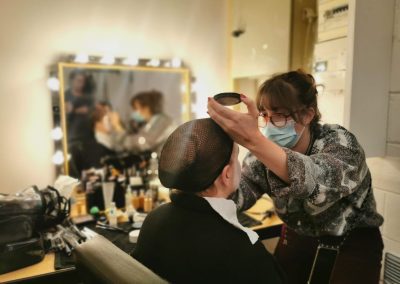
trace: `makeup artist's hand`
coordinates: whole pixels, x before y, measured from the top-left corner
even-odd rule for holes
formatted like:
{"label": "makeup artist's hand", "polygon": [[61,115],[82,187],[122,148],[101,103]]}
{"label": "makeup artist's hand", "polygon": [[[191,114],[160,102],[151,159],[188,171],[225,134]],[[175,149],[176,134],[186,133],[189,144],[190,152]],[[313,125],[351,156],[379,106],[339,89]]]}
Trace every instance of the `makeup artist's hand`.
{"label": "makeup artist's hand", "polygon": [[119,132],[123,131],[123,128],[120,119],[119,114],[116,112],[109,112],[108,115],[110,117],[110,121],[112,126],[115,131]]}
{"label": "makeup artist's hand", "polygon": [[213,120],[224,129],[224,131],[228,133],[233,140],[239,144],[247,148],[251,148],[262,135],[258,127],[258,110],[254,101],[241,94],[241,101],[247,106],[248,112],[246,113],[241,113],[230,109],[221,105],[212,98],[209,98],[208,103],[208,113]]}

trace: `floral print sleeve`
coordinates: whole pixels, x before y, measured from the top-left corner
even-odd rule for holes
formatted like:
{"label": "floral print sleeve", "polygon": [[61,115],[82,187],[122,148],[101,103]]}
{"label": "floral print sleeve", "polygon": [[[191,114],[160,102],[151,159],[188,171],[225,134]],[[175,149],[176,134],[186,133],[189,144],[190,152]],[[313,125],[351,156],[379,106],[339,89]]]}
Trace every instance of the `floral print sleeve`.
{"label": "floral print sleeve", "polygon": [[[315,141],[309,156],[298,153],[289,149],[285,149],[288,161],[289,184],[284,182],[260,162],[251,161],[246,163],[243,170],[244,174],[239,190],[238,206],[246,208],[248,203],[254,203],[253,199],[263,193],[268,193],[274,201],[276,212],[287,225],[300,233],[308,235],[321,235],[325,234],[340,235],[351,228],[359,226],[380,226],[384,220],[376,211],[376,207],[371,186],[371,177],[366,163],[364,151],[352,133],[337,125],[325,125],[321,128],[321,132]],[[251,195],[252,188],[256,193]],[[264,178],[264,182],[259,180]]]}

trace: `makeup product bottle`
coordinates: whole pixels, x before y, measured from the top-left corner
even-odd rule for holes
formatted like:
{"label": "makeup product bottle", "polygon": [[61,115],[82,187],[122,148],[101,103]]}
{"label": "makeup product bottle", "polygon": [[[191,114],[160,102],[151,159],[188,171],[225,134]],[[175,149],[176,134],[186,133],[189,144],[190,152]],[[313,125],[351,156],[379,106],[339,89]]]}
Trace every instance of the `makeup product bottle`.
{"label": "makeup product bottle", "polygon": [[145,213],[149,213],[153,208],[153,198],[151,190],[148,190],[146,193],[144,200],[144,211]]}
{"label": "makeup product bottle", "polygon": [[144,209],[144,205],[145,191],[146,190],[142,189],[139,192],[139,209],[143,209],[142,210]]}
{"label": "makeup product bottle", "polygon": [[111,202],[111,205],[109,211],[108,217],[109,221],[109,225],[112,226],[116,227],[117,225],[117,210],[116,206],[114,202]]}
{"label": "makeup product bottle", "polygon": [[138,210],[140,206],[139,201],[139,199],[137,191],[133,191],[132,194],[131,202],[134,209],[137,210]]}

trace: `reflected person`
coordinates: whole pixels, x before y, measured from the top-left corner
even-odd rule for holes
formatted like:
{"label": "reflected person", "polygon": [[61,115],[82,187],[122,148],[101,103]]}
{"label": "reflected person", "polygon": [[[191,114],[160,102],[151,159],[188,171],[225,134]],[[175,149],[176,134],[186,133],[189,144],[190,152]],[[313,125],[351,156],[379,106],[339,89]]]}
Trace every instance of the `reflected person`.
{"label": "reflected person", "polygon": [[122,128],[118,118],[114,117],[112,120],[113,128],[122,131],[124,135],[120,136],[120,143],[123,149],[135,153],[142,153],[147,151],[160,153],[162,146],[170,134],[175,128],[173,121],[170,117],[163,112],[163,95],[160,91],[153,90],[136,93],[131,100],[132,114],[132,119],[138,127],[132,134]]}
{"label": "reflected person", "polygon": [[88,133],[90,137],[82,141],[76,142],[69,146],[71,156],[70,167],[70,175],[74,177],[80,178],[82,171],[92,168],[99,168],[103,166],[101,162],[102,158],[116,154],[115,143],[110,120],[112,119],[113,115],[110,104],[106,102],[101,102],[96,104],[94,109],[89,116],[91,120],[91,128]]}
{"label": "reflected person", "polygon": [[69,76],[69,88],[65,91],[66,114],[68,130],[68,142],[72,143],[74,142],[91,139],[91,122],[90,113],[93,111],[94,103],[93,93],[94,89],[94,83],[90,75],[81,70],[73,70]]}

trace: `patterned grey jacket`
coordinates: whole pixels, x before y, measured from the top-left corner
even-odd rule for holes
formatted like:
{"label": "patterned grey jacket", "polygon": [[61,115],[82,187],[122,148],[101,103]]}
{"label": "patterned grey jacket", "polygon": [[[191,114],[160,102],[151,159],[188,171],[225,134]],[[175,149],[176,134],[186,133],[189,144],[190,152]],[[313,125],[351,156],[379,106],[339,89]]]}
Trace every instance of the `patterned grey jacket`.
{"label": "patterned grey jacket", "polygon": [[238,190],[233,197],[239,209],[244,210],[252,206],[262,194],[267,193],[273,200],[277,214],[290,228],[303,235],[311,236],[332,235],[339,236],[356,227],[379,227],[383,222],[382,216],[377,213],[375,201],[371,185],[371,175],[367,166],[364,152],[354,135],[341,126],[324,124],[317,126],[313,132],[314,140],[312,147],[306,155],[284,148],[288,156],[288,168],[290,185],[285,183],[266,167],[250,153],[244,158],[241,182]]}

